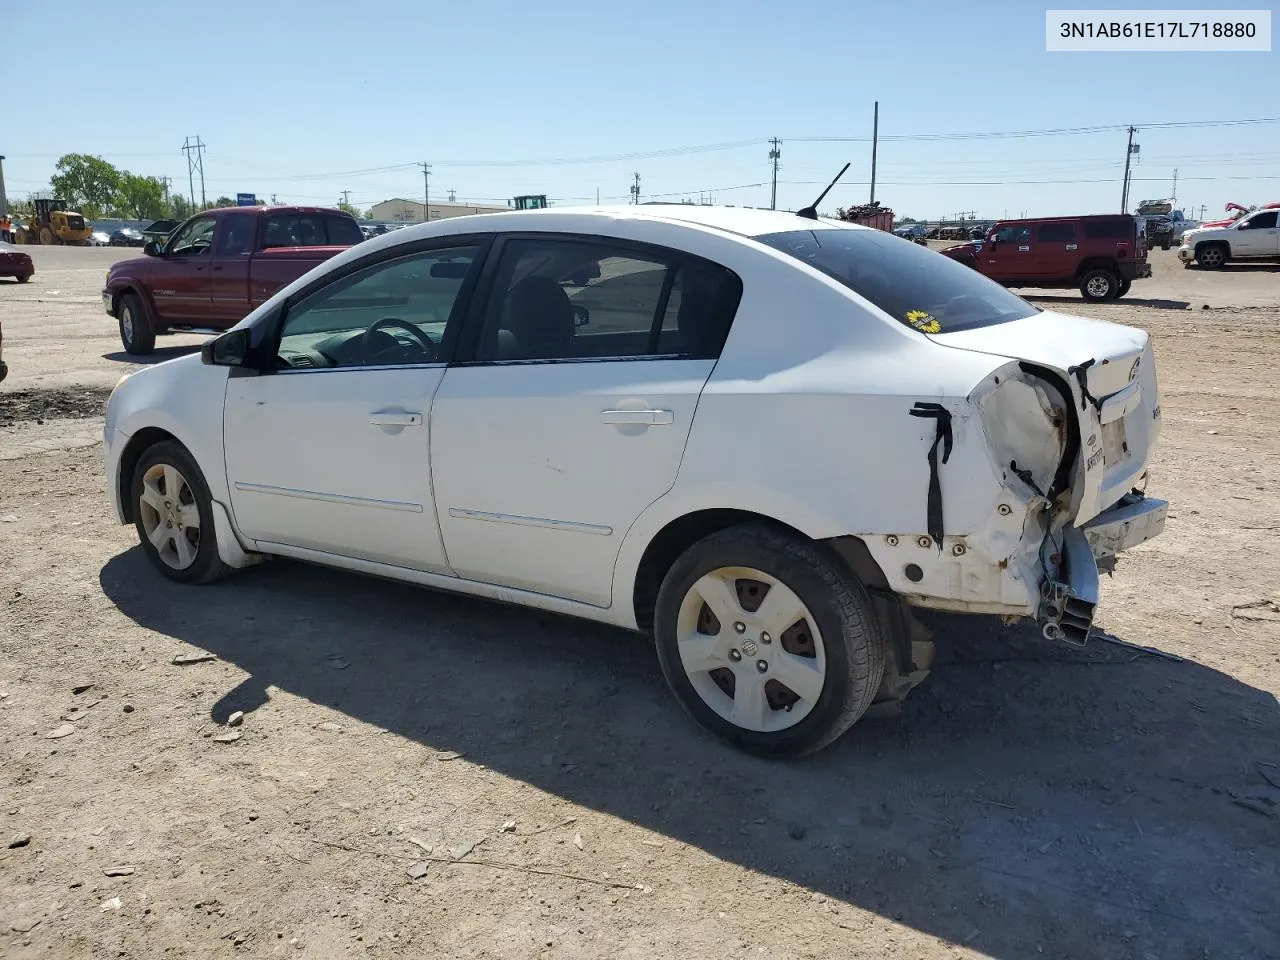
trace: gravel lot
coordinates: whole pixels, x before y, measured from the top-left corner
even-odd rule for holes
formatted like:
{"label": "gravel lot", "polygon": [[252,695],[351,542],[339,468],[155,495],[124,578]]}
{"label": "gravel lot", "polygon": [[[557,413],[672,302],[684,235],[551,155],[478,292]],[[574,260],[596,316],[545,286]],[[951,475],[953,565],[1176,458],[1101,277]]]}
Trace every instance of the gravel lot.
{"label": "gravel lot", "polygon": [[[0,955],[7,957],[852,957],[1259,958],[1280,956],[1280,496],[1280,334],[1280,266],[1184,271],[1172,252],[1154,252],[1155,274],[1121,303],[1086,306],[1072,290],[1036,296],[1043,306],[1140,325],[1155,334],[1165,426],[1149,489],[1173,502],[1166,535],[1132,553],[1105,584],[1100,624],[1113,636],[1184,658],[1176,661],[1097,641],[1081,652],[1039,641],[1031,629],[936,617],[940,664],[898,718],[863,722],[835,748],[801,763],[774,764],[743,757],[700,733],[668,697],[647,640],[583,623],[282,561],[260,566],[212,588],[180,588],[151,572],[130,529],[111,522],[99,460],[101,402],[129,364],[98,298],[104,267],[130,250],[37,248],[31,284],[0,283],[8,380],[0,388]],[[199,336],[165,339],[157,361],[196,348]]]}

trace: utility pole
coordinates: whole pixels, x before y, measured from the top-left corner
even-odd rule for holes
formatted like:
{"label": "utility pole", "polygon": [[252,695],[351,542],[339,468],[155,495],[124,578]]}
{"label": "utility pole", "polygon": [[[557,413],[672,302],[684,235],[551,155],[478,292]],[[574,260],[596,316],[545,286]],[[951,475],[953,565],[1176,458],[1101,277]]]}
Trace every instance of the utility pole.
{"label": "utility pole", "polygon": [[3,164],[4,156],[0,155],[0,219],[6,218],[7,212],[7,198],[4,185],[3,170]]}
{"label": "utility pole", "polygon": [[345,189],[340,191],[342,196],[342,202],[344,207],[350,207],[349,198],[350,190]]}
{"label": "utility pole", "polygon": [[455,202],[456,195],[456,191],[453,189],[448,189],[448,199],[450,203]]}
{"label": "utility pole", "polygon": [[639,172],[634,172],[634,182],[630,189],[633,198],[632,202],[634,205],[638,205],[639,201],[641,177]]}
{"label": "utility pole", "polygon": [[1177,196],[1177,187],[1178,171],[1175,167],[1173,174],[1172,199],[1173,206],[1176,206]]}
{"label": "utility pole", "polygon": [[1130,184],[1130,177],[1132,156],[1139,152],[1139,146],[1133,143],[1133,137],[1136,131],[1136,127],[1128,126],[1128,139],[1122,196],[1121,214],[1127,212],[1128,197]]}
{"label": "utility pole", "polygon": [[780,156],[780,140],[775,137],[770,140],[772,148],[769,153],[769,158],[772,163],[772,175],[771,198],[770,210],[776,210],[776,204],[777,180]]}
{"label": "utility pole", "polygon": [[873,140],[871,166],[870,189],[870,202],[875,203],[875,190],[877,163],[878,131],[878,101],[875,101],[873,119]]}
{"label": "utility pole", "polygon": [[183,152],[187,154],[189,178],[189,187],[191,203],[195,206],[194,193],[194,174],[198,169],[201,182],[201,208],[207,203],[203,165],[203,153],[206,147],[197,134],[192,144],[192,137],[188,136],[184,141]]}
{"label": "utility pole", "polygon": [[162,184],[164,192],[164,201],[167,207],[169,200],[169,194],[171,179],[169,176],[162,176],[157,178]]}
{"label": "utility pole", "polygon": [[600,204],[600,193],[598,185],[596,191],[596,205],[599,206]]}
{"label": "utility pole", "polygon": [[277,195],[273,192],[271,195],[271,203],[273,206],[277,204]]}
{"label": "utility pole", "polygon": [[430,164],[425,162],[420,162],[419,165],[422,169],[424,178],[424,215],[423,222],[429,221],[429,186]]}

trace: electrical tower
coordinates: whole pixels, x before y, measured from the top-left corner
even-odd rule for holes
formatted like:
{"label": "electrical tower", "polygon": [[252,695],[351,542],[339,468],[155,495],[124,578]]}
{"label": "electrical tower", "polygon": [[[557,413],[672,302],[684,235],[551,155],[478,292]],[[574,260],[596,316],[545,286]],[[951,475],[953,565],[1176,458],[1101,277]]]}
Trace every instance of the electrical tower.
{"label": "electrical tower", "polygon": [[637,171],[634,175],[634,183],[630,188],[630,192],[632,196],[632,202],[635,206],[639,204],[641,176]]}
{"label": "electrical tower", "polygon": [[186,136],[182,150],[187,156],[188,164],[190,197],[193,208],[195,204],[194,195],[194,174],[198,170],[201,183],[201,208],[206,204],[206,197],[203,164],[203,153],[206,147],[197,134],[192,144],[192,137]]}
{"label": "electrical tower", "polygon": [[424,215],[423,222],[429,221],[429,186],[430,164],[426,162],[420,162],[418,165],[422,168],[424,179]]}
{"label": "electrical tower", "polygon": [[775,211],[776,207],[777,180],[779,165],[780,155],[780,140],[775,137],[770,140],[771,145],[771,149],[768,156],[772,164],[772,175],[771,200],[770,209]]}

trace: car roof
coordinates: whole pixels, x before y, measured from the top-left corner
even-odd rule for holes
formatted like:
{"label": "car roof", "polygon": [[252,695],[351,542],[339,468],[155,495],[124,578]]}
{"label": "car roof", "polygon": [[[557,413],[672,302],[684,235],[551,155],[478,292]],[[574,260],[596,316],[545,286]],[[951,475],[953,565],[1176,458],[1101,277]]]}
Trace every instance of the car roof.
{"label": "car roof", "polygon": [[1091,221],[1125,219],[1133,219],[1133,215],[1121,213],[1122,214],[1070,215],[1030,218],[1009,218],[1001,219],[994,222],[1003,225],[1022,223],[1053,222],[1070,221],[1074,222],[1081,221]]}

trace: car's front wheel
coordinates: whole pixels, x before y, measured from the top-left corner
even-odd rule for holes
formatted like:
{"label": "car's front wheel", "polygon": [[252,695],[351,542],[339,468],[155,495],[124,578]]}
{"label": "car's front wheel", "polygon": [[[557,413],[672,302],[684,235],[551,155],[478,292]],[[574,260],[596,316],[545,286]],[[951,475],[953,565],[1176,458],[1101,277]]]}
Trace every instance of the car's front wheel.
{"label": "car's front wheel", "polygon": [[155,335],[148,323],[139,299],[135,294],[125,294],[120,300],[118,307],[118,325],[122,344],[126,352],[133,355],[146,355],[154,350]]}
{"label": "car's front wheel", "polygon": [[168,578],[185,583],[208,583],[227,575],[232,569],[223,562],[218,553],[211,496],[201,470],[187,450],[176,441],[164,441],[147,448],[136,464],[129,488],[136,528],[142,547],[155,567]]}
{"label": "car's front wheel", "polygon": [[1220,269],[1227,261],[1227,251],[1221,244],[1205,244],[1197,248],[1195,255],[1196,262],[1202,269]]}
{"label": "car's front wheel", "polygon": [[799,536],[762,524],[745,524],[714,533],[685,550],[667,573],[658,594],[654,624],[657,651],[665,677],[682,706],[704,727],[751,753],[776,756],[801,755],[829,745],[858,720],[872,702],[883,676],[885,651],[881,628],[866,590],[832,556]]}
{"label": "car's front wheel", "polygon": [[1083,298],[1090,302],[1100,302],[1113,299],[1119,287],[1119,282],[1115,273],[1105,268],[1096,268],[1088,271],[1081,277],[1080,288]]}

